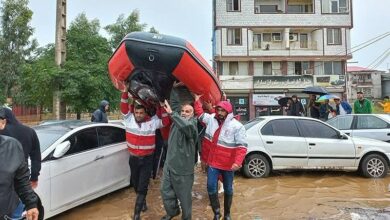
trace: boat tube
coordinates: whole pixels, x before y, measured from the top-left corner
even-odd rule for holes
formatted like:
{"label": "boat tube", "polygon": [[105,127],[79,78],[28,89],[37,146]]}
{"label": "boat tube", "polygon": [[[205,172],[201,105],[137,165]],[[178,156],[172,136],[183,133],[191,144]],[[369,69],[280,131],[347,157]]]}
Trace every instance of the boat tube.
{"label": "boat tube", "polygon": [[127,35],[122,41],[110,59],[108,65],[109,74],[112,82],[116,88],[122,91],[128,90],[131,94],[139,98],[145,104],[149,106],[158,104],[158,102],[169,98],[174,82],[181,82],[192,92],[203,95],[200,99],[214,103],[221,101],[222,95],[221,87],[218,80],[212,69],[206,61],[195,49],[190,43],[183,39],[171,36],[142,32],[134,32]]}

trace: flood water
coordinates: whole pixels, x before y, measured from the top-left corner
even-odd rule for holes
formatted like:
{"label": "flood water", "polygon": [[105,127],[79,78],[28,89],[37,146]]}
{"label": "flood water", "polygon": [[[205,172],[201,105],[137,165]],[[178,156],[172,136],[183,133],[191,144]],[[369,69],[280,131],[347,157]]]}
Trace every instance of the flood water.
{"label": "flood water", "polygon": [[[276,219],[385,219],[390,219],[390,174],[384,179],[369,179],[361,177],[356,173],[338,172],[303,171],[275,172],[270,177],[262,179],[248,179],[237,174],[234,181],[234,194],[232,210],[232,218],[245,220]],[[51,219],[60,220],[98,219],[117,220],[124,220],[131,219],[134,206],[135,194],[132,188],[125,188],[68,211]],[[213,217],[206,190],[206,176],[197,168],[193,192],[193,219],[209,219]],[[159,180],[151,180],[150,189],[147,197],[148,211],[142,214],[142,219],[156,220],[161,218],[165,213],[162,203],[159,188],[160,184]],[[221,207],[223,207],[223,192],[220,196]]]}

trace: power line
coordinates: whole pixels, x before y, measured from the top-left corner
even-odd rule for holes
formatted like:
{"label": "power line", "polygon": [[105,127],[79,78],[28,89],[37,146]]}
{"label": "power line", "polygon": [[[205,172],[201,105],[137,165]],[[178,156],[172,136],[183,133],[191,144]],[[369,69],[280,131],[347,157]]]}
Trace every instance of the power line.
{"label": "power line", "polygon": [[369,68],[372,66],[376,66],[374,64],[380,59],[381,59],[383,55],[384,55],[388,52],[390,48],[388,48],[379,56],[371,63],[366,67]]}

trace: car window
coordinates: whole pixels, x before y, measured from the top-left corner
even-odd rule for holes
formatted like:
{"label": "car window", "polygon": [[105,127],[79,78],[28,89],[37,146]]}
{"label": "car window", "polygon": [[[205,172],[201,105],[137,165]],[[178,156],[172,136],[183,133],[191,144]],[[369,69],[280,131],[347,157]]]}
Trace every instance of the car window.
{"label": "car window", "polygon": [[337,139],[339,138],[337,130],[334,129],[318,121],[310,120],[297,120],[299,121],[300,129],[302,132],[303,136],[313,138],[320,138]]}
{"label": "car window", "polygon": [[381,119],[377,117],[373,116],[365,115],[361,115],[363,116],[358,116],[357,125],[357,129],[381,129],[388,128],[388,123]]}
{"label": "car window", "polygon": [[103,146],[108,145],[119,143],[126,141],[126,134],[124,129],[115,127],[109,127],[103,126],[105,127],[99,127],[98,130],[98,134],[99,146]]}
{"label": "car window", "polygon": [[78,132],[67,139],[71,144],[70,148],[66,154],[64,155],[69,155],[74,154],[88,150],[94,149],[98,147],[98,143],[97,134],[96,128],[89,128]]}
{"label": "car window", "polygon": [[277,119],[279,120],[274,120],[269,122],[262,128],[261,133],[264,135],[285,136],[294,137],[300,137],[299,132],[294,120],[295,119]]}
{"label": "car window", "polygon": [[334,119],[328,120],[327,123],[338,129],[342,130],[346,130],[351,129],[352,124],[353,120],[353,116],[342,116]]}
{"label": "car window", "polygon": [[248,130],[255,125],[261,121],[265,120],[262,118],[256,118],[254,119],[253,119],[247,122],[247,124],[246,122],[244,126],[246,130]]}
{"label": "car window", "polygon": [[37,135],[39,140],[40,146],[40,151],[43,152],[48,148],[56,141],[63,136],[66,132],[58,131],[46,130],[42,130],[36,130]]}

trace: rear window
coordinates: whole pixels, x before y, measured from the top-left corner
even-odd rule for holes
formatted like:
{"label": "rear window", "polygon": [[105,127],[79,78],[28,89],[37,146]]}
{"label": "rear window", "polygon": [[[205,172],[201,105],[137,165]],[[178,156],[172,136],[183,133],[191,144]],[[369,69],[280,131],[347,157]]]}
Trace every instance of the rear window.
{"label": "rear window", "polygon": [[57,140],[65,134],[67,132],[63,132],[56,130],[36,130],[37,135],[40,143],[40,148],[41,152],[45,151],[48,148]]}
{"label": "rear window", "polygon": [[261,121],[265,120],[262,118],[256,118],[254,119],[253,119],[247,122],[244,126],[246,130],[248,130],[255,125]]}

